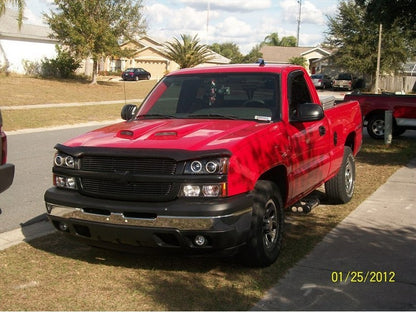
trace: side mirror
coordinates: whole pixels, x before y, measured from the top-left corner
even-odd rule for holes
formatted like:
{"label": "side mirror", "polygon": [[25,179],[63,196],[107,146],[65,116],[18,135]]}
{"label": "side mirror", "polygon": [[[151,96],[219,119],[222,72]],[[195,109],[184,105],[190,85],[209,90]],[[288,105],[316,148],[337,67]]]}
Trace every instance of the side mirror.
{"label": "side mirror", "polygon": [[298,105],[296,112],[293,117],[293,121],[298,122],[306,122],[317,121],[323,119],[324,115],[324,111],[322,106],[318,104],[308,103],[304,103],[306,104],[302,104]]}
{"label": "side mirror", "polygon": [[136,105],[131,104],[128,104],[124,105],[121,111],[121,117],[122,119],[127,121],[133,119],[135,116],[136,112],[138,108]]}

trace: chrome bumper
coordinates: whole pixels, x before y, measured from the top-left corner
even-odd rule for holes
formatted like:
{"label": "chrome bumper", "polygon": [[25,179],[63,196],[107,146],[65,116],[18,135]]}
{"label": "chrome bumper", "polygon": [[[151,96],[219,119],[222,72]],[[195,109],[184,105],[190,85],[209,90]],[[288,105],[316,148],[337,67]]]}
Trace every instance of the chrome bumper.
{"label": "chrome bumper", "polygon": [[51,203],[46,203],[46,208],[49,216],[64,219],[78,220],[102,223],[107,224],[125,226],[132,226],[152,228],[168,228],[180,230],[209,230],[221,228],[226,228],[232,224],[236,224],[239,220],[244,219],[249,223],[250,223],[252,212],[252,207],[234,213],[220,216],[197,216],[193,217],[189,216],[157,216],[153,218],[139,218],[127,217],[122,213],[118,213],[112,212],[108,214],[104,215],[87,212],[82,208],[77,208],[53,204]]}

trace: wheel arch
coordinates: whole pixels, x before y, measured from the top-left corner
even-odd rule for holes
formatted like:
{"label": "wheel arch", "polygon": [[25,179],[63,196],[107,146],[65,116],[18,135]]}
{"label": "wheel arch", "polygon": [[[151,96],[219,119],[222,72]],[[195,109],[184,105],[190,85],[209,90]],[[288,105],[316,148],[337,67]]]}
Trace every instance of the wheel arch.
{"label": "wheel arch", "polygon": [[259,178],[259,180],[265,180],[270,181],[276,184],[280,190],[283,203],[284,206],[287,201],[288,191],[287,170],[285,166],[283,165],[278,165],[270,169],[262,174]]}
{"label": "wheel arch", "polygon": [[358,151],[356,149],[356,134],[354,131],[347,136],[344,146],[346,146],[350,147],[353,152],[354,156]]}
{"label": "wheel arch", "polygon": [[377,110],[373,110],[365,115],[364,120],[366,122],[368,122],[369,119],[376,115],[378,115],[382,114],[384,117],[385,111],[384,109],[375,109]]}

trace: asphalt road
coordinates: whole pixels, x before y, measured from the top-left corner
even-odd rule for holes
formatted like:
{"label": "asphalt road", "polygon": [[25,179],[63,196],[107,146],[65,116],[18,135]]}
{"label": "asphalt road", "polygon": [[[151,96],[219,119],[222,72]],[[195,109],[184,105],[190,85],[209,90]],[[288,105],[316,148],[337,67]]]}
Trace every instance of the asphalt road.
{"label": "asphalt road", "polygon": [[6,191],[0,195],[0,233],[6,232],[38,221],[46,218],[43,196],[46,189],[52,186],[52,164],[54,152],[54,146],[58,143],[63,143],[67,140],[88,131],[98,128],[98,125],[85,127],[73,127],[69,129],[49,130],[40,132],[8,134],[8,162],[14,164],[16,168],[14,181],[11,187]]}

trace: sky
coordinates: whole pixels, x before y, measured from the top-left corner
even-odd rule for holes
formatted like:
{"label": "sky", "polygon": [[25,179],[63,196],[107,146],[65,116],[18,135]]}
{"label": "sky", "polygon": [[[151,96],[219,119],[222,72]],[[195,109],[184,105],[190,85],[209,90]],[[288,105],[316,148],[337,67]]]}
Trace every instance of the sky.
{"label": "sky", "polygon": [[[267,35],[277,32],[280,38],[287,36],[297,36],[297,31],[299,11],[299,0],[293,0],[148,0],[143,0],[144,14],[147,21],[147,35],[161,42],[170,41],[174,38],[180,38],[181,34],[197,35],[201,43],[206,44],[232,42],[238,45],[242,53],[246,54],[256,45],[262,42]],[[299,46],[308,47],[314,47],[323,42],[327,28],[327,17],[335,14],[339,0],[302,0],[301,13],[301,20],[299,36]],[[42,12],[48,12],[52,7],[53,0],[26,0],[27,7],[25,11],[26,23],[42,24]]]}

